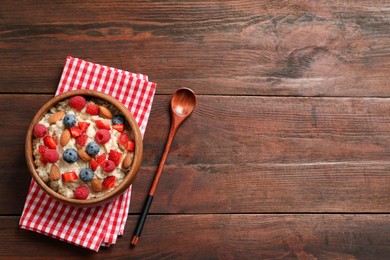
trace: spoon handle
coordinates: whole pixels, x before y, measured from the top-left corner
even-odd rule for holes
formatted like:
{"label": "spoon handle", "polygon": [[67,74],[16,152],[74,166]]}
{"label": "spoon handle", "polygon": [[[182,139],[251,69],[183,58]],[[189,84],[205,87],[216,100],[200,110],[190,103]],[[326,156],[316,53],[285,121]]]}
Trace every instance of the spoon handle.
{"label": "spoon handle", "polygon": [[142,230],[151,205],[153,198],[153,196],[149,194],[147,197],[144,207],[137,224],[133,237],[131,243],[132,246],[136,246],[141,235]]}
{"label": "spoon handle", "polygon": [[139,219],[130,245],[135,246],[138,242],[140,236],[153,199],[155,191],[163,169],[168,153],[174,137],[176,133],[177,128],[181,122],[177,125],[177,121],[173,120],[170,131],[164,151],[159,165],[157,170],[152,184],[148,195],[142,212]]}

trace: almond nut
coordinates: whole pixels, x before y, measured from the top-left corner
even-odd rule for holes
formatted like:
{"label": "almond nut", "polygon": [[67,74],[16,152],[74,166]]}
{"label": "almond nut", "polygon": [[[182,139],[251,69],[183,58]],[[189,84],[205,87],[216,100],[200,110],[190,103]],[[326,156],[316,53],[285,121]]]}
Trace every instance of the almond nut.
{"label": "almond nut", "polygon": [[49,118],[49,123],[51,124],[55,124],[58,120],[62,119],[62,118],[65,114],[65,112],[63,111],[58,111]]}
{"label": "almond nut", "polygon": [[92,189],[94,192],[98,192],[102,190],[103,189],[102,184],[98,179],[94,178],[93,180],[92,178],[91,185]]}
{"label": "almond nut", "polygon": [[60,139],[60,145],[63,147],[68,143],[71,138],[71,133],[69,129],[65,129],[62,133]]}
{"label": "almond nut", "polygon": [[61,175],[60,172],[60,171],[57,165],[53,164],[51,167],[49,175],[49,179],[52,181],[55,181],[59,179]]}
{"label": "almond nut", "polygon": [[122,168],[127,169],[130,167],[133,161],[133,158],[132,154],[128,153],[125,157],[122,163]]}
{"label": "almond nut", "polygon": [[111,119],[113,116],[111,112],[105,107],[103,106],[99,106],[99,115],[104,118]]}
{"label": "almond nut", "polygon": [[90,161],[91,159],[91,157],[87,154],[85,150],[81,149],[79,149],[78,152],[79,157],[83,160],[86,161]]}

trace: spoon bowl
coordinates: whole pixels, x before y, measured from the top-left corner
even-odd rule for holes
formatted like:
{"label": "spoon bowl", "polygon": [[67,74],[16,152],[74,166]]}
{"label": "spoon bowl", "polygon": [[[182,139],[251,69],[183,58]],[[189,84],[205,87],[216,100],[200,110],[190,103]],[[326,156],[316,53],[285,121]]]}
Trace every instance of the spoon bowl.
{"label": "spoon bowl", "polygon": [[186,117],[190,114],[191,114],[195,107],[196,101],[195,93],[190,89],[188,88],[182,88],[177,90],[173,93],[173,95],[171,101],[171,110],[177,115],[182,117]]}

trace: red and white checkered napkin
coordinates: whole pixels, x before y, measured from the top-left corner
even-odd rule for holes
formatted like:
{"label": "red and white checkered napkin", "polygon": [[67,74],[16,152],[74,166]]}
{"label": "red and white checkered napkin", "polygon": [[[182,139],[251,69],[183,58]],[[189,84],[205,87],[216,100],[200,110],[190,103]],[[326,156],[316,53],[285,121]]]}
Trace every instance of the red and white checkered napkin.
{"label": "red and white checkered napkin", "polygon": [[[20,228],[34,231],[61,240],[96,251],[98,251],[100,246],[109,246],[115,243],[118,235],[123,234],[129,208],[131,193],[131,187],[115,200],[102,206],[91,208],[76,208],[56,201],[43,192],[32,179],[20,221]],[[56,95],[72,90],[81,89],[92,89],[113,96],[124,104],[132,113],[139,125],[142,135],[144,134],[151,108],[156,87],[155,83],[149,82],[147,76],[140,74],[136,74],[70,57],[68,57],[63,71]]]}

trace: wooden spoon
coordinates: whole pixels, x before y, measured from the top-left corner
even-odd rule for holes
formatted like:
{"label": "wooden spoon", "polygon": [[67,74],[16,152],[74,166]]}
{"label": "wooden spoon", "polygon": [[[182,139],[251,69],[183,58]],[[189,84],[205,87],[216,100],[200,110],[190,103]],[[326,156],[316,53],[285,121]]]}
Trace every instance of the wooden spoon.
{"label": "wooden spoon", "polygon": [[171,115],[172,119],[170,131],[162,157],[156,173],[151,187],[142,212],[137,224],[131,243],[132,246],[138,245],[137,244],[150,207],[152,202],[157,185],[159,180],[171,145],[178,128],[181,124],[193,111],[195,107],[196,101],[196,97],[194,93],[191,89],[187,88],[180,88],[173,93],[170,106],[171,110]]}

